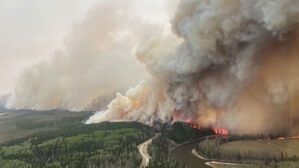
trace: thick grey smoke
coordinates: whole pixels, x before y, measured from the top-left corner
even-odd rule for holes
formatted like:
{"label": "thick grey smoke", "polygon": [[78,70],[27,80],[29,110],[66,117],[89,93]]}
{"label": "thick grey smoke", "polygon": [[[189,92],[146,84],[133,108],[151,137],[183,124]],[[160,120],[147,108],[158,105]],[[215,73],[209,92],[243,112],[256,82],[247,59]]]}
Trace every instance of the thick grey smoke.
{"label": "thick grey smoke", "polygon": [[7,106],[11,108],[21,108],[42,110],[46,109],[63,108],[74,110],[93,109],[98,109],[102,108],[103,100],[107,103],[112,100],[116,92],[127,89],[137,84],[142,80],[147,78],[144,68],[141,64],[137,62],[134,52],[137,45],[144,40],[144,36],[150,36],[158,26],[150,23],[146,23],[141,20],[132,7],[131,1],[116,0],[112,2],[102,2],[91,10],[82,22],[74,24],[72,33],[66,39],[64,50],[60,51],[56,51],[52,59],[40,63],[28,69],[19,79],[13,92],[8,101]]}
{"label": "thick grey smoke", "polygon": [[159,36],[149,39],[137,52],[138,59],[144,64],[151,75],[150,79],[129,90],[125,95],[120,94],[109,104],[108,109],[105,113],[91,117],[88,123],[110,120],[136,120],[148,123],[156,119],[169,120],[183,120],[190,118],[204,126],[217,127],[224,127],[235,133],[260,133],[279,132],[287,130],[293,134],[298,133],[298,127],[294,124],[299,115],[297,111],[299,109],[294,103],[298,96],[298,80],[296,75],[299,71],[298,65],[299,55],[296,45],[298,42],[299,0],[181,0],[178,5],[174,16],[171,22],[173,31],[175,36]]}

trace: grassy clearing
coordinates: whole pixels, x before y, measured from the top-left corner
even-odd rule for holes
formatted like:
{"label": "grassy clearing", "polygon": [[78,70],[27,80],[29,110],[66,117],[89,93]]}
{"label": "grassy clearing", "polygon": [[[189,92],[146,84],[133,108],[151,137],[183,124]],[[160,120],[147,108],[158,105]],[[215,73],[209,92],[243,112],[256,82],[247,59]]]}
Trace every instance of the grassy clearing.
{"label": "grassy clearing", "polygon": [[244,165],[246,164],[242,165],[233,165],[217,164],[213,164],[215,163],[209,164],[214,168],[298,168],[299,166],[299,162],[297,161],[298,162],[283,161],[285,162],[273,163],[272,163],[268,165],[264,165],[260,164],[260,165],[253,164],[249,165],[250,164]]}
{"label": "grassy clearing", "polygon": [[[297,139],[288,139],[286,140],[267,140],[257,141],[253,140],[243,141],[236,141],[228,143],[226,143],[220,146],[221,150],[227,153],[240,153],[245,155],[246,154],[251,153],[256,155],[262,159],[263,159],[263,154],[270,154],[274,157],[278,158],[285,157],[290,158],[299,156],[299,140]],[[257,155],[261,154],[261,156]],[[283,154],[284,156],[281,155]]]}
{"label": "grassy clearing", "polygon": [[[257,166],[258,165],[232,165],[220,164],[212,163],[208,165],[212,166],[214,168],[257,168]],[[258,167],[259,168],[260,168],[260,166]],[[262,168],[264,168],[263,166]]]}
{"label": "grassy clearing", "polygon": [[219,160],[224,160],[230,162],[230,161],[234,162],[235,161],[245,163],[251,163],[248,165],[228,165],[216,163],[211,164],[215,168],[256,168],[299,168],[299,158],[298,160],[299,153],[299,139],[287,139],[285,140],[263,140],[259,141],[255,140],[235,141],[227,143],[221,144],[220,142],[213,140],[207,140],[199,143],[197,147],[197,151],[202,155],[208,158]]}

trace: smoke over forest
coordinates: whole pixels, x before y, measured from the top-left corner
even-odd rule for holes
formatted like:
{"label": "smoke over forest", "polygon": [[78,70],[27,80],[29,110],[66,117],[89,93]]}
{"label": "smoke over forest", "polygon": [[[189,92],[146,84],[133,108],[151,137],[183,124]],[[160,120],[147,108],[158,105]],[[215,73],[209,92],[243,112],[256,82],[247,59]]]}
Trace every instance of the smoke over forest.
{"label": "smoke over forest", "polygon": [[[299,128],[297,124],[299,120],[299,106],[297,102],[299,98],[299,53],[298,49],[299,41],[298,23],[299,19],[299,0],[180,0],[170,21],[172,28],[172,33],[163,33],[162,28],[157,25],[138,22],[138,19],[130,9],[130,4],[123,1],[105,2],[95,8],[81,24],[76,25],[72,34],[66,45],[66,50],[58,52],[52,61],[42,63],[31,68],[22,75],[18,84],[8,101],[8,107],[41,109],[58,108],[83,109],[97,103],[96,99],[102,96],[114,94],[117,90],[123,90],[139,82],[137,86],[128,90],[125,94],[118,93],[105,112],[91,117],[88,122],[93,123],[109,120],[140,121],[148,124],[156,120],[169,121],[184,121],[190,119],[199,124],[206,127],[220,127],[228,129],[233,133],[240,134],[276,133],[286,131],[294,135],[299,133]],[[134,59],[134,52],[139,60],[146,68],[146,73]]]}
{"label": "smoke over forest", "polygon": [[[55,51],[54,56],[50,59],[33,66],[21,75],[9,100],[7,106],[11,108],[24,109],[35,109],[40,110],[60,108],[63,109],[77,110],[104,108],[109,101],[112,100],[116,92],[126,90],[131,86],[137,85],[139,81],[147,78],[144,68],[136,60],[134,52],[137,43],[143,41],[141,34],[141,30],[153,28],[155,25],[149,25],[145,27],[145,23],[139,22],[138,16],[135,16],[130,3],[120,0],[112,2],[103,2],[95,6],[90,10],[82,21],[74,24],[72,32],[66,37],[64,49]],[[150,35],[150,31],[144,34]]]}

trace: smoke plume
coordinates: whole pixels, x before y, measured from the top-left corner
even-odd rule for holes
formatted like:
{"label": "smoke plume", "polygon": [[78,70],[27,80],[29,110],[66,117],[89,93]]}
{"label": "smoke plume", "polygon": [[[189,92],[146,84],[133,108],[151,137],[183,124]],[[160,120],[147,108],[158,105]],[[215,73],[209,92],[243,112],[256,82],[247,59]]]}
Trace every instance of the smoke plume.
{"label": "smoke plume", "polygon": [[150,38],[136,53],[138,60],[145,65],[151,77],[130,90],[124,95],[119,93],[109,105],[105,113],[98,114],[90,118],[89,123],[93,123],[109,120],[124,120],[128,121],[135,120],[147,123],[157,120],[169,121],[174,120],[185,120],[189,118],[203,126],[210,127],[224,127],[233,133],[242,134],[275,133],[286,131],[290,134],[298,134],[299,108],[297,101],[299,101],[299,53],[298,49],[299,41],[298,23],[299,19],[299,0],[181,0],[178,4],[177,9],[171,21],[173,34],[168,36],[158,36]]}
{"label": "smoke plume", "polygon": [[[184,121],[190,119],[204,127],[225,128],[236,134],[246,134],[277,133],[286,132],[291,135],[299,135],[299,104],[299,35],[299,0],[191,0],[169,1],[167,11],[173,14],[171,21],[172,32],[165,31],[163,26],[143,21],[132,8],[132,0],[115,0],[104,2],[93,8],[82,22],[75,24],[72,32],[67,39],[64,50],[57,51],[50,60],[42,62],[28,69],[20,78],[13,92],[5,103],[7,107],[19,109],[35,109],[40,110],[62,108],[73,110],[95,109],[100,110],[109,102],[108,109],[97,113],[89,119],[86,123],[94,123],[110,120],[139,121],[149,124],[155,120],[170,121]],[[130,88],[125,94],[119,93],[115,96],[116,91],[121,92]]]}
{"label": "smoke plume", "polygon": [[15,88],[6,105],[10,108],[23,109],[32,109],[41,110],[63,108],[61,109],[80,110],[101,109],[104,102],[108,103],[115,97],[115,93],[122,90],[126,90],[130,87],[137,85],[139,81],[148,78],[143,66],[137,60],[134,53],[136,46],[144,40],[144,36],[150,36],[154,30],[158,29],[158,25],[143,22],[136,14],[132,6],[132,1],[117,0],[112,2],[103,1],[89,12],[83,21],[74,24],[72,32],[66,39],[65,46],[63,50],[56,51],[52,58],[33,66],[23,73],[16,84]]}

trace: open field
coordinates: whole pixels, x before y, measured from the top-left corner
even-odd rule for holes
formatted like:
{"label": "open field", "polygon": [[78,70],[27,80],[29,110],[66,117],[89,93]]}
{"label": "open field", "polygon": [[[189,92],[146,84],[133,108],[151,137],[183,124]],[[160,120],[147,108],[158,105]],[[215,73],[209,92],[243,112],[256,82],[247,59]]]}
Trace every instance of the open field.
{"label": "open field", "polygon": [[91,114],[91,112],[78,112],[58,111],[51,110],[53,111],[24,111],[10,112],[3,115],[4,113],[0,113],[0,143],[2,143],[6,141],[31,135],[41,132],[46,131],[58,129],[65,127],[68,127],[72,125],[79,124],[84,120],[88,118]]}
{"label": "open field", "polygon": [[[216,162],[211,162],[208,164],[214,168],[253,168],[257,167],[262,168],[299,168],[299,139],[285,139],[283,140],[273,139],[271,140],[254,140],[234,141],[222,144],[220,142],[213,140],[206,140],[199,143],[196,150],[202,155],[210,159],[217,161],[232,162],[236,162],[231,164],[230,163]],[[237,164],[241,162],[243,164]]]}
{"label": "open field", "polygon": [[[285,140],[265,140],[257,141],[253,140],[241,141],[236,141],[228,143],[226,143],[220,146],[220,147],[223,152],[229,153],[231,152],[244,154],[249,153],[262,154],[260,155],[266,154],[270,154],[274,156],[278,159],[281,159],[281,157],[287,157],[289,158],[297,156],[298,158],[299,154],[299,139],[287,139]],[[284,156],[281,155],[283,154]]]}
{"label": "open field", "polygon": [[285,162],[280,162],[276,164],[272,163],[268,165],[256,165],[252,164],[236,165],[238,164],[232,165],[222,164],[214,163],[208,164],[214,168],[298,168],[299,166],[299,162],[297,161],[298,162],[283,161]]}
{"label": "open field", "polygon": [[[256,168],[257,166],[258,165],[254,165],[242,164],[244,165],[240,164],[227,164],[219,162],[211,162],[209,163],[208,164],[208,165],[214,168]],[[259,168],[265,168],[267,167],[259,166]]]}

